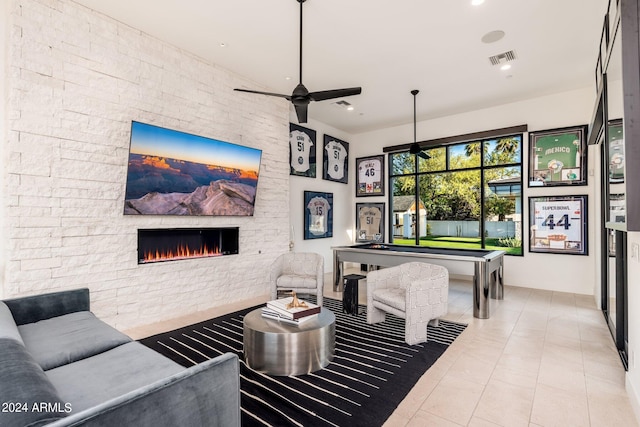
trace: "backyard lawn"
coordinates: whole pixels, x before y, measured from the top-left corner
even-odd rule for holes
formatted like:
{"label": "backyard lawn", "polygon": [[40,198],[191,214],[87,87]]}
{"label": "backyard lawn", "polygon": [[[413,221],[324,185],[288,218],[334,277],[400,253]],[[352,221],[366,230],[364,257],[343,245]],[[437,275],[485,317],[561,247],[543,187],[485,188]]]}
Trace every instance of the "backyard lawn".
{"label": "backyard lawn", "polygon": [[[473,249],[481,249],[481,238],[442,236],[428,236],[420,239],[420,246],[452,248]],[[486,238],[486,250],[502,250],[511,255],[522,255],[522,247],[507,247],[498,245],[498,239],[492,238]],[[402,239],[394,238],[393,243],[401,245],[415,245],[415,239]]]}

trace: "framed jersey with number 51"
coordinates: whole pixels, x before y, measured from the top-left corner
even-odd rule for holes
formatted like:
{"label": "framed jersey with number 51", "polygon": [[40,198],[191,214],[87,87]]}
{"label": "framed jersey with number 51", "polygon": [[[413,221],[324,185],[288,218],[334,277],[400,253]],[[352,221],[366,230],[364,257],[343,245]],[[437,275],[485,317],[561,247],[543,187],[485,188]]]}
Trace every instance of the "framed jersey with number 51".
{"label": "framed jersey with number 51", "polygon": [[289,136],[290,148],[290,175],[294,175],[315,178],[316,176],[316,131],[291,123],[290,124],[290,132]]}
{"label": "framed jersey with number 51", "polygon": [[323,157],[324,161],[323,174],[323,179],[348,184],[348,159],[349,143],[325,134],[324,137],[324,144]]}
{"label": "framed jersey with number 51", "polygon": [[384,155],[379,155],[377,156],[365,157],[356,159],[356,197],[367,196],[385,196],[384,179]]}
{"label": "framed jersey with number 51", "polygon": [[385,204],[383,203],[356,203],[356,233],[355,242],[367,242],[384,243],[384,218]]}

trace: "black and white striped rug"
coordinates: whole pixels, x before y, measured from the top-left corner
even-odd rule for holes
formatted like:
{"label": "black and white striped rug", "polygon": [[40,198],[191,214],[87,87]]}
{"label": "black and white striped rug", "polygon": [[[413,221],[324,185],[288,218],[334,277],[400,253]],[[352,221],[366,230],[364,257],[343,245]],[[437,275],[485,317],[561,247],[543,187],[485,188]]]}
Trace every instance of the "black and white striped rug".
{"label": "black and white striped rug", "polygon": [[439,327],[428,327],[428,343],[410,346],[404,342],[404,320],[388,314],[385,323],[367,325],[365,308],[361,306],[359,316],[344,314],[340,301],[324,298],[324,307],[331,309],[336,316],[336,345],[334,359],[326,368],[311,374],[294,377],[280,377],[264,375],[247,367],[243,360],[243,316],[257,307],[254,307],[177,330],[143,339],[141,343],[161,353],[186,367],[228,352],[235,352],[241,360],[241,405],[243,426],[381,426],[419,379],[467,326],[441,320]]}

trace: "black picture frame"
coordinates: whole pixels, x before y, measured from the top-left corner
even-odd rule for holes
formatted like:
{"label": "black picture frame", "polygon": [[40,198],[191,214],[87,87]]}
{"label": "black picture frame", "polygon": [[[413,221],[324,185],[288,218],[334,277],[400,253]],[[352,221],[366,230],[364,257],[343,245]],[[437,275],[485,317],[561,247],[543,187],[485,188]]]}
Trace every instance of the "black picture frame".
{"label": "black picture frame", "polygon": [[317,158],[316,154],[317,150],[316,143],[316,131],[290,122],[289,145],[289,153],[290,175],[314,178],[316,177],[316,170]]}
{"label": "black picture frame", "polygon": [[356,167],[356,197],[377,196],[385,196],[385,176],[384,155],[377,155],[373,156],[357,158],[355,163]]}
{"label": "black picture frame", "polygon": [[356,203],[356,223],[355,242],[384,243],[385,203]]}
{"label": "black picture frame", "polygon": [[349,143],[329,135],[325,134],[323,140],[323,179],[325,180],[347,184],[348,182]]}
{"label": "black picture frame", "polygon": [[528,173],[529,187],[574,186],[582,186],[587,185],[587,152],[586,148],[587,125],[529,132],[529,164]]}
{"label": "black picture frame", "polygon": [[304,191],[304,239],[307,240],[311,239],[328,238],[333,236],[333,193],[309,191]]}
{"label": "black picture frame", "polygon": [[588,255],[588,243],[587,222],[588,216],[587,207],[588,195],[574,195],[572,196],[557,196],[529,197],[529,252],[580,255]]}

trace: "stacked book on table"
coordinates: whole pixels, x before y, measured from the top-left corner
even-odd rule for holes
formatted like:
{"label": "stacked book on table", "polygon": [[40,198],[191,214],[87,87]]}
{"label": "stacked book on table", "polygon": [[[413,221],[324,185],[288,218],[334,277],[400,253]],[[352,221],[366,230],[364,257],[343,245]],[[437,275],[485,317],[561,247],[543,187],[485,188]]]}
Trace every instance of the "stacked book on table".
{"label": "stacked book on table", "polygon": [[262,316],[269,319],[281,321],[281,322],[295,325],[299,325],[313,319],[317,318],[321,310],[320,306],[312,303],[299,300],[297,300],[307,306],[305,307],[289,307],[293,300],[293,297],[288,297],[267,302],[265,307],[262,308]]}

